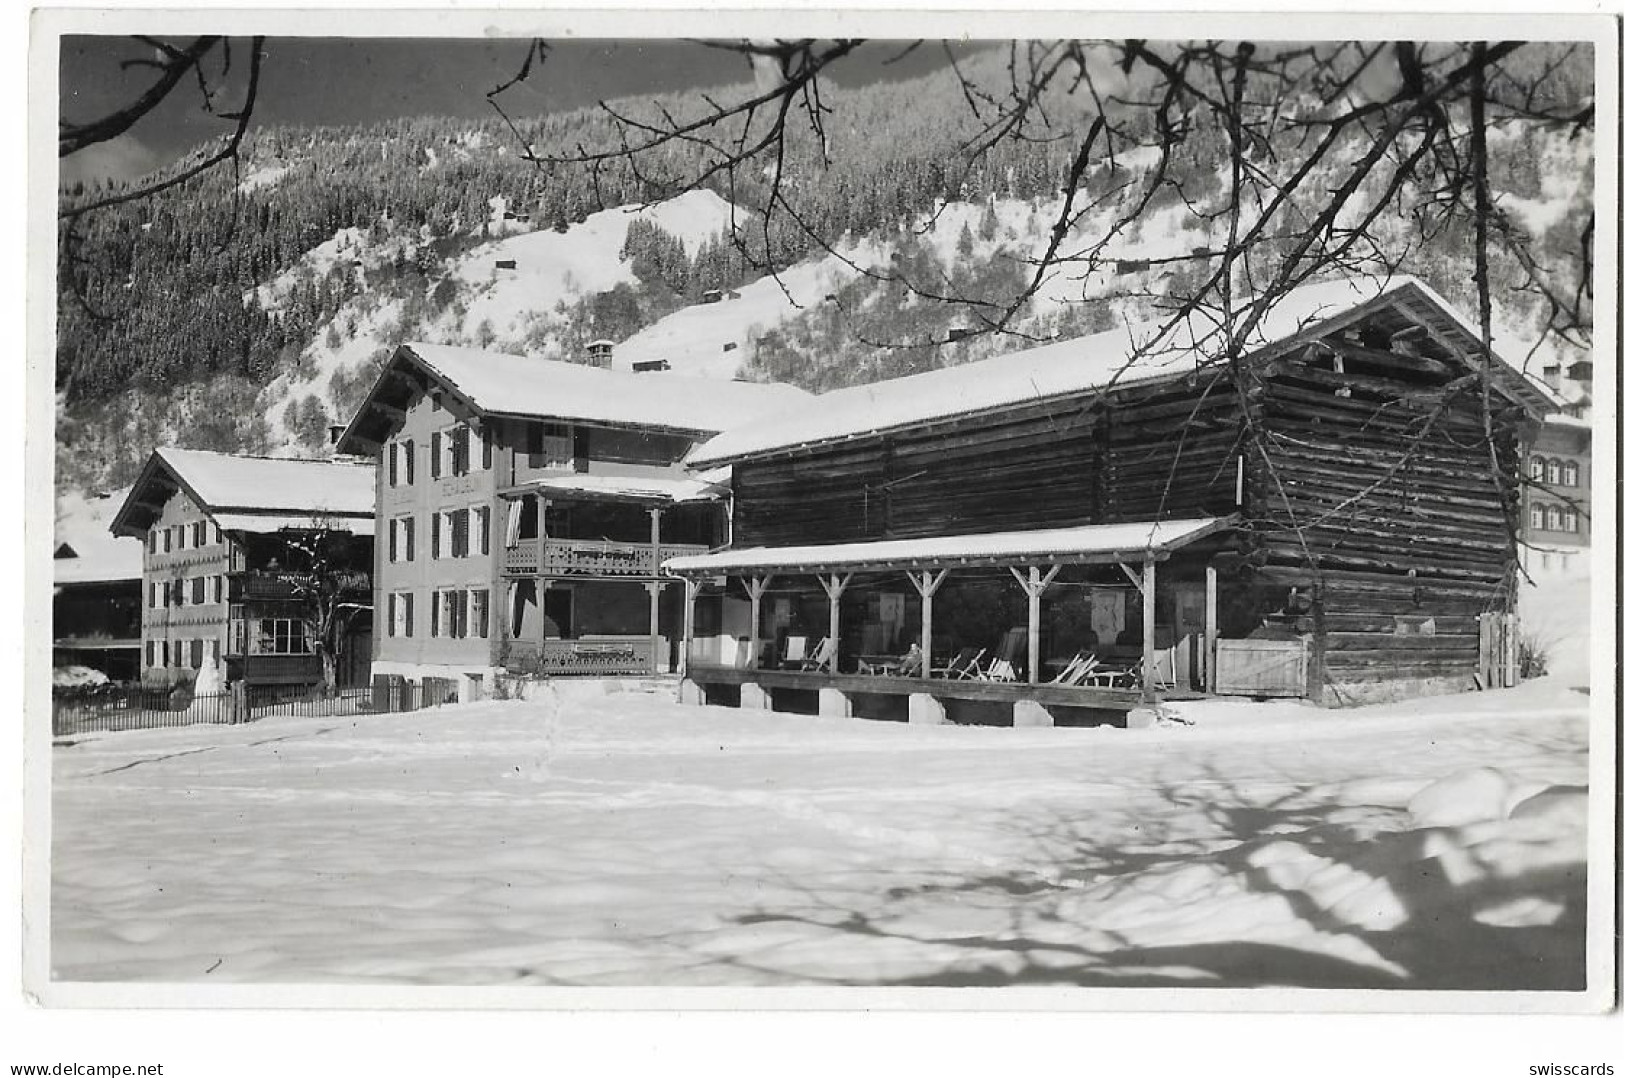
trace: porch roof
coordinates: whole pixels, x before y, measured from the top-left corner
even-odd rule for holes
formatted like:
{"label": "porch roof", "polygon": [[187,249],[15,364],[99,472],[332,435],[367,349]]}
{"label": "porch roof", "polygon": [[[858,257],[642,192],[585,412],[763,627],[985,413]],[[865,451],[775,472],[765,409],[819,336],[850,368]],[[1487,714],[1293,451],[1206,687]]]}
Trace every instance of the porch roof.
{"label": "porch roof", "polygon": [[270,534],[286,529],[296,530],[346,532],[357,536],[370,537],[375,534],[375,518],[371,516],[363,517],[330,517],[305,514],[262,514],[225,512],[213,514],[214,521],[222,531],[236,531],[261,534]]}
{"label": "porch roof", "polygon": [[681,576],[705,576],[719,573],[867,569],[916,569],[974,565],[1117,563],[1160,555],[1232,526],[1233,516],[1175,520],[1127,522],[1066,528],[818,545],[748,548],[669,558],[663,563],[666,571]]}
{"label": "porch roof", "polygon": [[570,474],[539,477],[505,489],[505,495],[534,493],[554,497],[655,505],[668,505],[693,501],[716,500],[727,496],[728,468],[693,475],[656,477]]}

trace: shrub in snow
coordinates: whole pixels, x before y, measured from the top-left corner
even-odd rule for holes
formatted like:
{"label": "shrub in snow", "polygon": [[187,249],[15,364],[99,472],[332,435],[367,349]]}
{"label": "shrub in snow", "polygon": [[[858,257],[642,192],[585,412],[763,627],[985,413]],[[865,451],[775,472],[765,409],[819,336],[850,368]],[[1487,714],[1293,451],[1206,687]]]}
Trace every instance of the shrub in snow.
{"label": "shrub in snow", "polygon": [[53,668],[52,677],[53,690],[60,689],[68,689],[107,685],[109,681],[108,677],[100,671],[81,665],[68,665]]}
{"label": "shrub in snow", "polygon": [[1538,635],[1525,634],[1520,636],[1518,647],[1518,658],[1520,674],[1523,679],[1530,679],[1547,675],[1549,668],[1549,647],[1546,641]]}

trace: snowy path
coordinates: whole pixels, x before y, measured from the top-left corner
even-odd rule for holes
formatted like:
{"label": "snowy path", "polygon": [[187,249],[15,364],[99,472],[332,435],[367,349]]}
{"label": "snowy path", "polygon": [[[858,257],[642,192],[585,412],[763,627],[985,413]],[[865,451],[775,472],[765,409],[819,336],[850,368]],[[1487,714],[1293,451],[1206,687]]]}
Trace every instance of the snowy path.
{"label": "snowy path", "polygon": [[1216,707],[1194,727],[1140,731],[937,728],[676,706],[655,696],[621,695],[564,704],[488,703],[399,716],[303,720],[95,736],[54,750],[53,965],[61,980],[486,984],[863,984],[1308,985],[1332,987],[1580,987],[1584,877],[1585,697],[1538,682],[1517,690],[1357,712],[1319,712],[1291,705]]}

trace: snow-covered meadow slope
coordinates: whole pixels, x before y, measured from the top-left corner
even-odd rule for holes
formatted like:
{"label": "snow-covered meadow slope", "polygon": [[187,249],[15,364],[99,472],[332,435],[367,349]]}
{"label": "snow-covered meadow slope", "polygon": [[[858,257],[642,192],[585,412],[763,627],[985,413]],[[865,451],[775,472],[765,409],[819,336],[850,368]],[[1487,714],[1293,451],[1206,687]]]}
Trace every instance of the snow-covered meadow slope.
{"label": "snow-covered meadow slope", "polygon": [[1010,985],[1581,990],[1584,986],[1588,699],[1546,678],[1517,689],[1332,713],[1289,704],[1217,706],[1194,725],[1136,731],[930,727],[675,705],[663,696],[634,694],[465,705],[401,715],[316,719],[96,736],[54,749],[51,960],[57,980],[495,985]]}

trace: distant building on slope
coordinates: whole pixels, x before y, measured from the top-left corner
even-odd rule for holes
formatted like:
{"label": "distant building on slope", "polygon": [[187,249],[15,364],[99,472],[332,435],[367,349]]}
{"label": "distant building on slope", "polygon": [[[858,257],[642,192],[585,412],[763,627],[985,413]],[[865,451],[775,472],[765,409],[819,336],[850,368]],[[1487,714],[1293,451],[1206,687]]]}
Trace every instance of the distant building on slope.
{"label": "distant building on slope", "polygon": [[1542,364],[1539,378],[1561,402],[1559,410],[1546,416],[1530,445],[1525,462],[1525,493],[1522,519],[1523,557],[1526,569],[1537,579],[1576,574],[1588,568],[1591,539],[1592,434],[1591,427],[1591,362],[1572,362],[1566,367],[1550,359]]}
{"label": "distant building on slope", "polygon": [[397,349],[339,441],[338,451],[377,459],[374,677],[456,681],[460,699],[476,697],[499,669],[555,674],[642,674],[673,669],[681,612],[680,590],[659,568],[667,554],[704,552],[728,542],[726,472],[690,472],[680,461],[692,447],[724,429],[791,407],[808,396],[794,387],[691,379],[658,372],[631,372],[453,347],[408,343]]}
{"label": "distant building on slope", "polygon": [[112,522],[113,534],[138,538],[144,546],[141,582],[141,669],[145,672],[217,669],[224,681],[259,686],[317,685],[323,673],[309,632],[305,579],[295,566],[291,543],[320,532],[348,533],[358,611],[340,641],[337,672],[340,686],[365,682],[372,627],[368,571],[372,558],[374,481],[371,464],[240,456],[161,447],[153,452]]}

